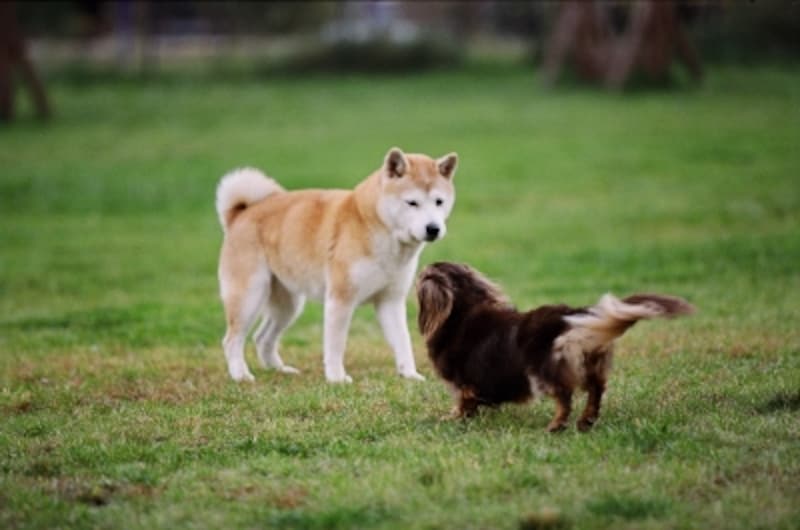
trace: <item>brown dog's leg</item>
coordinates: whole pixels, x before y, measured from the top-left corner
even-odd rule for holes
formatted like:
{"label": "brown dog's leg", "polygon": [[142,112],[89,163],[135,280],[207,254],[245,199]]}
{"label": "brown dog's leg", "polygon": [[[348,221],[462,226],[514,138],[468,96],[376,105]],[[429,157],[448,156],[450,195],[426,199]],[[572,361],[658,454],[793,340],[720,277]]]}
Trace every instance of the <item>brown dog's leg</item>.
{"label": "brown dog's leg", "polygon": [[476,413],[479,403],[473,391],[469,388],[459,388],[454,392],[454,396],[456,399],[456,403],[449,417],[452,419],[458,419],[470,417]]}
{"label": "brown dog's leg", "polygon": [[471,417],[475,415],[477,411],[478,405],[478,401],[473,398],[461,399],[458,408],[460,417]]}
{"label": "brown dog's leg", "polygon": [[449,414],[441,419],[443,420],[452,419],[462,419],[474,416],[480,403],[471,389],[467,388],[458,388],[452,385],[450,389],[456,402],[453,408]]}
{"label": "brown dog's leg", "polygon": [[460,417],[470,417],[474,416],[478,409],[479,402],[473,390],[469,388],[462,388],[460,393],[459,400],[457,407],[459,411]]}
{"label": "brown dog's leg", "polygon": [[565,429],[571,410],[572,390],[566,387],[555,388],[553,396],[556,402],[556,411],[555,415],[547,427],[547,432],[557,432]]}
{"label": "brown dog's leg", "polygon": [[599,417],[602,396],[605,389],[606,381],[597,374],[590,374],[587,379],[585,386],[588,394],[586,406],[581,416],[576,425],[579,431],[584,432],[590,430]]}

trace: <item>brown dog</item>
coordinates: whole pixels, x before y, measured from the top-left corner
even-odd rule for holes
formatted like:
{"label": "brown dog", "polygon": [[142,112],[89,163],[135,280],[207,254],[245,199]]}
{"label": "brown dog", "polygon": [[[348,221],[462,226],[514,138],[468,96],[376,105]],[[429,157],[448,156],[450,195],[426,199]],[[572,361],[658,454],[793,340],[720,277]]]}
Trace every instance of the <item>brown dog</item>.
{"label": "brown dog", "polygon": [[572,308],[565,305],[548,305],[526,312],[518,312],[496,286],[469,266],[443,262],[427,266],[420,274],[417,286],[420,330],[426,340],[429,356],[440,376],[449,383],[457,403],[453,413],[455,417],[471,416],[479,405],[497,405],[504,402],[525,402],[538,395],[548,395],[556,400],[556,413],[547,429],[552,432],[564,429],[569,418],[573,391],[579,387],[588,393],[587,405],[576,425],[580,431],[587,431],[597,420],[612,360],[614,341],[640,319],[675,316],[694,312],[693,306],[681,298],[654,294],[636,294],[621,300],[607,293],[596,305],[586,308]]}

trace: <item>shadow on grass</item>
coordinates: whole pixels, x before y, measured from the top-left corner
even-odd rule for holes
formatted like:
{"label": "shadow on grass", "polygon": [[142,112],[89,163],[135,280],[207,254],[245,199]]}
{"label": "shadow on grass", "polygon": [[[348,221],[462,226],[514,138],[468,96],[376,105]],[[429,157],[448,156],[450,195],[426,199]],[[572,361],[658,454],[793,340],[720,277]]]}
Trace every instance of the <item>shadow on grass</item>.
{"label": "shadow on grass", "polygon": [[761,414],[767,414],[786,411],[795,411],[800,410],[800,391],[792,393],[784,391],[776,394],[768,401],[757,407],[756,411]]}
{"label": "shadow on grass", "polygon": [[316,511],[295,510],[278,512],[269,516],[267,523],[268,528],[283,529],[339,529],[362,528],[373,526],[395,518],[389,509],[381,505],[373,506],[351,507],[337,507],[323,511]]}
{"label": "shadow on grass", "polygon": [[666,501],[657,499],[642,499],[634,497],[606,495],[598,499],[589,502],[587,505],[588,510],[597,516],[608,518],[621,518],[627,520],[643,519],[652,517],[657,518],[661,517],[667,513],[669,505]]}

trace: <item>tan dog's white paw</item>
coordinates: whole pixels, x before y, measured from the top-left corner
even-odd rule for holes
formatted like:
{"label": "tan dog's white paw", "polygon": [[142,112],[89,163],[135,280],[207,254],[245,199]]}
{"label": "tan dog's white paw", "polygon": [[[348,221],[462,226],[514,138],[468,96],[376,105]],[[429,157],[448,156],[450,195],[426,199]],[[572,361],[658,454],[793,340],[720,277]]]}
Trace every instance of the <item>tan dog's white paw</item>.
{"label": "tan dog's white paw", "polygon": [[254,382],[255,378],[246,366],[240,366],[236,367],[230,367],[229,372],[232,379],[237,382]]}
{"label": "tan dog's white paw", "polygon": [[401,373],[400,375],[405,378],[408,379],[418,381],[425,381],[426,379],[424,376],[415,371],[416,372]]}
{"label": "tan dog's white paw", "polygon": [[301,374],[300,370],[288,365],[284,365],[279,367],[275,367],[275,369],[279,372],[289,374]]}
{"label": "tan dog's white paw", "polygon": [[330,383],[340,383],[349,384],[353,381],[350,376],[346,374],[334,376],[326,376],[327,381]]}

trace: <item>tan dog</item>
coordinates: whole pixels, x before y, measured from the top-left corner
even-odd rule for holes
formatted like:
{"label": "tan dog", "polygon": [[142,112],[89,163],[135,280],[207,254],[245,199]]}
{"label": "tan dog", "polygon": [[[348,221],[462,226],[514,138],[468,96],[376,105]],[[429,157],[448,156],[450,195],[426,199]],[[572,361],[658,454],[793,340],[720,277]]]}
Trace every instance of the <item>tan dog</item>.
{"label": "tan dog", "polygon": [[349,325],[356,306],[373,303],[385,337],[394,352],[398,373],[408,378],[423,379],[416,370],[406,318],[406,300],[424,244],[445,236],[445,222],[455,202],[453,179],[458,161],[455,152],[436,160],[422,154],[405,154],[395,147],[387,153],[383,165],[352,190],[317,190],[287,191],[255,169],[239,169],[224,176],[217,189],[216,208],[225,233],[219,265],[220,290],[228,323],[223,345],[230,375],[235,381],[254,380],[243,355],[247,333],[260,313],[264,318],[254,335],[259,358],[265,367],[296,374],[297,370],[284,364],[276,348],[281,334],[299,314],[307,297],[324,302],[324,364],[326,379],[331,382],[351,382],[344,369],[344,354]]}

